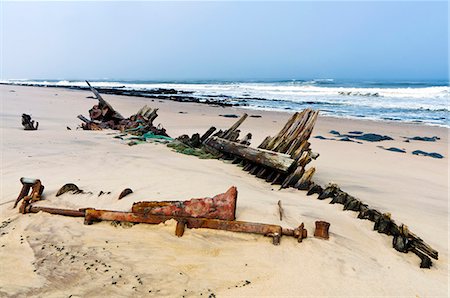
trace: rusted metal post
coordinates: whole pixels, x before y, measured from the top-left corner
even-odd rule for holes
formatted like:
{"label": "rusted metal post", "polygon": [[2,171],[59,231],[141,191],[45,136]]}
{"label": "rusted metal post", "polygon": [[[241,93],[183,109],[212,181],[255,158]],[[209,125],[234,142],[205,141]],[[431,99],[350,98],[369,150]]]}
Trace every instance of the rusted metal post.
{"label": "rusted metal post", "polygon": [[178,220],[177,223],[175,232],[176,236],[181,237],[183,236],[185,228],[186,222],[185,220],[181,219],[182,220]]}
{"label": "rusted metal post", "polygon": [[329,239],[329,231],[330,223],[323,221],[316,221],[315,224],[315,229],[314,236],[318,238],[325,239]]}
{"label": "rusted metal post", "polygon": [[[26,204],[40,200],[42,194],[44,189],[44,187],[39,179],[30,178],[26,178],[22,177],[20,180],[23,186],[17,199],[16,200],[13,208],[15,208],[19,202],[23,199]],[[22,204],[21,209],[23,205],[24,204]],[[22,210],[19,211],[22,212]],[[30,191],[31,188],[31,193]]]}

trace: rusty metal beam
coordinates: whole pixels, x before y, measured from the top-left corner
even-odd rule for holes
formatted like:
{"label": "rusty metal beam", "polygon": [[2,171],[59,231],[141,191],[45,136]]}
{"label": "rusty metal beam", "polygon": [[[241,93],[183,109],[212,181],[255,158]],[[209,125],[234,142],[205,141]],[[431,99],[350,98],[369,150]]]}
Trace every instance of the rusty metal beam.
{"label": "rusty metal beam", "polygon": [[185,226],[189,228],[204,228],[246,233],[258,234],[266,236],[272,237],[275,245],[279,244],[282,235],[294,237],[300,242],[307,237],[307,233],[302,223],[297,229],[285,229],[278,225],[229,220],[171,216],[159,215],[154,215],[147,213],[124,212],[104,210],[89,209],[85,209],[85,224],[91,224],[102,220],[115,221],[138,223],[157,224],[162,223],[168,220],[173,219],[177,221],[176,234],[179,237],[183,235]]}

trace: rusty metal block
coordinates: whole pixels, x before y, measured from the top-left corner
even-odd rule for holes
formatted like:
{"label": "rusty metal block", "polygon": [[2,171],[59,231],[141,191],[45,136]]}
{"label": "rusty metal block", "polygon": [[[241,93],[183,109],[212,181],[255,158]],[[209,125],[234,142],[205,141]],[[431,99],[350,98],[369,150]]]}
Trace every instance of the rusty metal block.
{"label": "rusty metal block", "polygon": [[315,228],[314,237],[315,237],[323,239],[329,239],[329,231],[330,223],[323,221],[316,221],[315,224]]}
{"label": "rusty metal block", "polygon": [[229,220],[234,220],[235,216],[237,196],[237,189],[233,185],[227,192],[217,195],[212,198],[205,198],[193,199],[186,201],[150,201],[133,203],[132,212],[156,215],[187,217],[196,217]]}

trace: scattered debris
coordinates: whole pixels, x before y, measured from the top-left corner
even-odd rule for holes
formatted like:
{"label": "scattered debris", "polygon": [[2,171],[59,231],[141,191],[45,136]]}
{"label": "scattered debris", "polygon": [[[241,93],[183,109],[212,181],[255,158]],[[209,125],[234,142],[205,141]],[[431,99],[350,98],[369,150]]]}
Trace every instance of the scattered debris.
{"label": "scattered debris", "polygon": [[428,156],[434,158],[440,159],[444,158],[444,156],[438,153],[433,152],[429,153],[421,150],[416,150],[412,152],[413,155],[417,155]]}
{"label": "scattered debris", "polygon": [[34,120],[32,120],[31,115],[30,115],[23,113],[22,116],[22,124],[24,128],[24,130],[37,130],[39,125],[39,122],[36,122],[36,125]]}
{"label": "scattered debris", "polygon": [[316,220],[315,225],[314,237],[328,240],[329,238],[329,231],[330,223],[323,221],[317,221]]}

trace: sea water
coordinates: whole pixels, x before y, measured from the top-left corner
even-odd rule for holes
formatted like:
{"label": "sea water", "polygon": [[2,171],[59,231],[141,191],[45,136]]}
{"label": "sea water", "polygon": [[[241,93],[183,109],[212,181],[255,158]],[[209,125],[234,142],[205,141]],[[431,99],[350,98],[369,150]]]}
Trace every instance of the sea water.
{"label": "sea water", "polygon": [[[248,109],[261,110],[290,111],[298,111],[308,107],[320,110],[322,115],[327,115],[339,117],[392,121],[412,122],[449,127],[449,100],[450,88],[447,81],[359,81],[324,79],[312,80],[258,81],[124,81],[112,80],[92,81],[93,87],[104,87],[143,91],[158,88],[169,88],[193,93],[188,95],[196,97],[202,100],[211,98],[232,103],[237,103]],[[85,81],[25,80],[8,80],[1,83],[23,83],[27,84],[65,87],[74,86],[86,86]]]}

